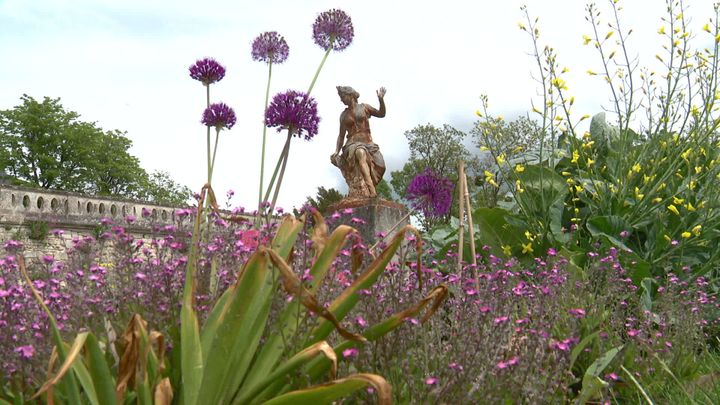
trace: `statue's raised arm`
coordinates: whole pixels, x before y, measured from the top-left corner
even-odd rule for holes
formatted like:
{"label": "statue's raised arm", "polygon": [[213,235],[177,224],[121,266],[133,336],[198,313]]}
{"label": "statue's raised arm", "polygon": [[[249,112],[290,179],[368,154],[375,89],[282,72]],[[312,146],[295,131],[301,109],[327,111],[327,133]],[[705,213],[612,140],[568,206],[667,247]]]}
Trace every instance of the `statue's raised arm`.
{"label": "statue's raised arm", "polygon": [[349,86],[337,86],[338,93],[342,102],[347,106],[340,116],[339,131],[335,152],[331,157],[331,162],[340,169],[349,187],[348,198],[372,198],[377,196],[375,188],[382,178],[385,171],[385,165],[383,157],[377,144],[373,142],[369,125],[369,120],[372,116],[380,118],[385,117],[386,109],[384,99],[387,90],[382,86],[376,93],[379,101],[379,108],[358,102],[359,93]]}

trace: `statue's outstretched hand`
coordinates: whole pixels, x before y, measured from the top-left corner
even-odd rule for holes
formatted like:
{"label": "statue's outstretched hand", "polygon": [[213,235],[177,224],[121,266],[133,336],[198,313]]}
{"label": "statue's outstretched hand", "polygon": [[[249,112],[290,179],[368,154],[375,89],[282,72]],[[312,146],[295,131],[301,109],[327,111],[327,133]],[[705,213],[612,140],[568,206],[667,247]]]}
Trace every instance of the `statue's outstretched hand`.
{"label": "statue's outstretched hand", "polygon": [[377,93],[378,98],[382,99],[386,93],[386,89],[385,87],[381,87],[376,93]]}

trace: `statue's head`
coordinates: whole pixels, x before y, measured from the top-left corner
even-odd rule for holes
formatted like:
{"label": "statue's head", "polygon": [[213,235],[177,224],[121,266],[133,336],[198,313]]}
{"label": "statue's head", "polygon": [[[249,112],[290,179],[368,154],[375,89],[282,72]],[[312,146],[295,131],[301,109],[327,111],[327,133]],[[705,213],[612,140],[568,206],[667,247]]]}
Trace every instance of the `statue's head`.
{"label": "statue's head", "polygon": [[359,93],[351,87],[349,86],[337,86],[336,88],[341,99],[343,99],[343,96],[349,96],[353,98],[357,101],[359,97]]}

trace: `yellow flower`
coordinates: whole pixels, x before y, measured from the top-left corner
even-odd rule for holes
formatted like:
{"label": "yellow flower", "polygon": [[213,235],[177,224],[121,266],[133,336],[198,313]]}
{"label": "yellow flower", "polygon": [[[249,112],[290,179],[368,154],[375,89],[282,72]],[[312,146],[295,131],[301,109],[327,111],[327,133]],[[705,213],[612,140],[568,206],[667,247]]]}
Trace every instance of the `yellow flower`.
{"label": "yellow flower", "polygon": [[488,151],[491,149],[486,146],[481,146],[480,149],[482,151]]}
{"label": "yellow flower", "polygon": [[665,34],[665,27],[663,26],[658,29],[658,34],[662,34],[661,35]]}
{"label": "yellow flower", "polygon": [[575,183],[573,179],[572,178],[568,178],[566,181],[567,184],[569,185],[573,185]]}
{"label": "yellow flower", "polygon": [[502,248],[503,253],[507,256],[511,256],[512,255],[512,251],[511,246],[507,245],[503,245]]}
{"label": "yellow flower", "polygon": [[637,173],[639,173],[641,170],[641,165],[639,163],[635,163],[637,164],[633,165],[632,170]]}
{"label": "yellow flower", "polygon": [[588,36],[587,35],[583,35],[583,45],[585,45],[589,44],[592,39]]}
{"label": "yellow flower", "polygon": [[521,173],[524,172],[525,168],[521,164],[517,164],[515,167],[514,171],[517,173]]}
{"label": "yellow flower", "polygon": [[703,27],[702,29],[707,32],[710,33],[711,33],[711,28],[710,30],[709,24],[706,23]]}
{"label": "yellow flower", "polygon": [[490,184],[496,187],[499,187],[497,183],[495,182],[494,178],[494,174],[486,170],[484,172],[485,177],[485,181]]}
{"label": "yellow flower", "polygon": [[680,214],[678,210],[675,206],[671,204],[672,205],[667,206],[667,209],[674,213],[675,214],[679,216]]}
{"label": "yellow flower", "polygon": [[696,174],[700,174],[701,173],[703,168],[701,167],[703,166],[696,166],[695,168],[695,172]]}
{"label": "yellow flower", "polygon": [[591,159],[587,159],[587,166],[592,166],[595,162],[595,160]]}
{"label": "yellow flower", "polygon": [[533,253],[534,251],[532,244],[532,242],[528,242],[527,244],[522,244],[522,252],[523,254],[528,253]]}
{"label": "yellow flower", "polygon": [[692,232],[694,234],[698,237],[701,231],[702,227],[701,225],[696,225],[698,226],[693,227]]}
{"label": "yellow flower", "polygon": [[587,70],[586,72],[587,74],[592,76],[597,75],[597,73],[591,70]]}
{"label": "yellow flower", "polygon": [[575,191],[576,193],[580,193],[584,190],[582,186],[577,185],[573,186],[575,187]]}
{"label": "yellow flower", "polygon": [[594,145],[594,141],[590,141],[582,144],[582,148],[586,149],[590,148]]}
{"label": "yellow flower", "polygon": [[695,212],[696,210],[696,209],[689,201],[685,207],[690,212]]}
{"label": "yellow flower", "polygon": [[534,239],[533,235],[528,231],[525,231],[524,236],[525,234],[525,236],[528,240],[533,241]]}
{"label": "yellow flower", "polygon": [[688,160],[688,159],[692,152],[692,148],[690,148],[681,154],[681,156],[684,160]]}
{"label": "yellow flower", "polygon": [[637,200],[639,200],[643,198],[644,196],[644,194],[640,193],[640,189],[637,187],[635,187],[635,195]]}
{"label": "yellow flower", "polygon": [[693,235],[689,232],[686,231],[681,234],[682,238],[685,238],[686,239],[691,237]]}
{"label": "yellow flower", "polygon": [[475,113],[478,117],[482,117],[483,116],[482,112],[481,112],[478,110],[477,109]]}
{"label": "yellow flower", "polygon": [[684,203],[684,199],[679,198],[674,196],[673,199],[673,204],[682,205]]}
{"label": "yellow flower", "polygon": [[497,164],[500,165],[504,164],[506,160],[504,153],[502,154],[500,154],[497,158]]}
{"label": "yellow flower", "polygon": [[516,188],[519,193],[523,193],[525,191],[524,188],[522,188],[520,180],[516,180],[515,184],[516,186]]}
{"label": "yellow flower", "polygon": [[566,176],[570,176],[571,174],[570,172],[564,171],[560,173],[562,174],[560,175]]}
{"label": "yellow flower", "polygon": [[573,150],[572,154],[572,158],[571,163],[578,163],[579,156],[579,152],[577,150]]}
{"label": "yellow flower", "polygon": [[694,190],[697,184],[695,180],[691,180],[688,186],[691,189],[689,190]]}
{"label": "yellow flower", "polygon": [[517,23],[517,24],[520,29],[524,31],[526,30],[526,28],[524,24],[520,22]]}
{"label": "yellow flower", "polygon": [[658,203],[662,201],[662,198],[658,197],[656,198],[655,198],[651,201],[654,203]]}
{"label": "yellow flower", "polygon": [[564,80],[561,79],[556,77],[557,78],[552,79],[551,84],[555,87],[562,90],[567,90],[567,86]]}

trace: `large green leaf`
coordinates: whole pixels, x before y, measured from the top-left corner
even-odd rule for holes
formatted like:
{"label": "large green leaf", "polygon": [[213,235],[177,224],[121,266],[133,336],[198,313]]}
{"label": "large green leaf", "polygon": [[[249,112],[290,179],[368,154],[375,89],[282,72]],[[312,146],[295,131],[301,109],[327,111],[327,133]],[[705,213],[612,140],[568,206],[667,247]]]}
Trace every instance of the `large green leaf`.
{"label": "large green leaf", "polygon": [[631,227],[622,217],[615,215],[607,215],[605,216],[595,216],[587,220],[587,228],[593,237],[597,238],[602,237],[606,238],[615,246],[624,250],[630,250],[622,240],[620,235],[623,231],[628,232],[633,231]]}
{"label": "large green leaf", "polygon": [[507,245],[517,249],[526,240],[523,234],[527,228],[521,228],[510,222],[509,219],[513,215],[506,210],[499,208],[487,208],[483,207],[475,210],[472,214],[474,223],[479,227],[479,233],[476,242],[479,246],[486,245],[490,247],[492,253],[498,256],[503,255],[502,246]]}
{"label": "large green leaf", "polygon": [[104,355],[95,336],[90,332],[86,342],[86,353],[89,371],[95,386],[95,390],[97,394],[97,398],[100,404],[106,404],[111,405],[116,404],[115,387],[115,381]]}
{"label": "large green leaf", "polygon": [[614,359],[624,346],[624,344],[611,349],[596,359],[588,368],[585,372],[582,382],[582,389],[578,397],[577,402],[579,404],[584,404],[589,400],[593,398],[599,393],[601,389],[605,387],[608,384],[600,378],[600,375]]}
{"label": "large green leaf", "polygon": [[264,390],[273,383],[281,380],[290,373],[298,369],[313,359],[321,355],[325,356],[334,366],[331,372],[331,378],[335,378],[337,359],[335,352],[324,340],[305,349],[298,353],[281,365],[276,368],[272,373],[265,374],[257,383],[247,383],[247,388],[240,392],[234,403],[244,404],[248,403]]}
{"label": "large green leaf", "polygon": [[[266,377],[271,372],[286,349],[284,339],[294,340],[299,318],[305,315],[306,311],[303,307],[300,299],[294,299],[284,309],[277,324],[282,331],[270,334],[260,350],[253,364],[253,371],[247,377],[244,386],[253,386]],[[315,240],[315,245],[323,248],[317,253],[317,258],[310,271],[312,278],[310,292],[315,293],[322,283],[328,271],[342,248],[347,237],[354,229],[350,227],[341,225],[325,240],[326,236],[314,232],[316,237],[323,240]]]}
{"label": "large green leaf", "polygon": [[[360,298],[358,291],[369,288],[374,284],[385,269],[404,239],[405,235],[408,231],[417,232],[412,226],[406,226],[395,235],[390,243],[359,277],[336,298],[331,304],[328,309],[338,320],[342,320],[347,314],[356,304]],[[323,319],[311,334],[310,342],[306,342],[306,346],[325,339],[333,329],[334,325],[330,321]]]}
{"label": "large green leaf", "polygon": [[377,403],[381,405],[392,404],[391,387],[383,378],[377,375],[369,374],[354,374],[342,379],[337,380],[324,384],[290,392],[279,396],[264,403],[267,405],[309,405],[328,404],[339,398],[346,396],[369,385],[373,387],[377,393],[378,400]]}

